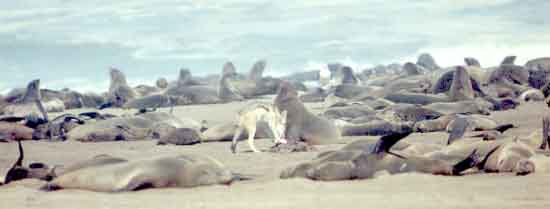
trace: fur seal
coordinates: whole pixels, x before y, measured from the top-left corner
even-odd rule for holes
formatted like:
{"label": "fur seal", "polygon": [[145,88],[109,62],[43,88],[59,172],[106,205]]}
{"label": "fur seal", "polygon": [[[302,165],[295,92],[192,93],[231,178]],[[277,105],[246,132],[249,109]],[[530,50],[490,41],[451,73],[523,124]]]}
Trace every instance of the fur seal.
{"label": "fur seal", "polygon": [[382,95],[381,91],[374,88],[366,86],[353,85],[347,84],[337,85],[333,90],[333,92],[335,96],[347,99],[351,99],[362,96],[363,97],[367,95],[370,96],[380,96]]}
{"label": "fur seal", "polygon": [[155,84],[157,88],[162,89],[166,89],[168,86],[168,82],[166,78],[161,78],[157,79],[157,80]]}
{"label": "fur seal", "polygon": [[111,164],[119,163],[128,162],[128,160],[121,158],[103,154],[102,155],[98,155],[90,159],[73,163],[67,165],[57,166],[54,167],[51,172],[52,176],[55,178],[71,172],[85,168],[100,166]]}
{"label": "fur seal", "polygon": [[409,76],[419,75],[422,74],[422,68],[424,68],[420,66],[410,62],[408,62],[403,65],[403,71],[404,75]]}
{"label": "fur seal", "polygon": [[173,144],[176,145],[191,145],[199,143],[201,143],[202,139],[202,136],[199,130],[190,128],[179,128],[169,127],[170,130],[165,134],[159,137],[157,145]]}
{"label": "fur seal", "polygon": [[434,94],[418,93],[414,93],[406,91],[402,91],[391,93],[389,93],[384,96],[384,99],[397,103],[401,103],[414,104],[425,105],[433,103],[444,102],[449,102],[450,98],[446,95],[442,94]]}
{"label": "fur seal", "polygon": [[85,124],[85,121],[81,119],[77,116],[72,114],[63,114],[51,120],[46,124],[42,124],[35,128],[35,132],[33,134],[34,139],[47,139],[51,140],[55,139],[66,140],[66,133],[78,126]]}
{"label": "fur seal", "polygon": [[46,121],[48,120],[48,116],[42,102],[42,99],[40,91],[40,80],[37,79],[30,82],[28,85],[23,98],[17,101],[13,104],[11,104],[5,107],[4,110],[5,115],[11,116],[22,117],[32,116],[35,117],[40,115]]}
{"label": "fur seal", "polygon": [[19,156],[17,160],[7,173],[4,180],[3,184],[7,184],[11,182],[29,178],[33,178],[48,181],[52,180],[53,176],[51,175],[51,171],[48,166],[43,163],[32,163],[27,166],[23,166],[24,152],[22,144],[20,140],[17,140],[19,153]]}
{"label": "fur seal", "polygon": [[389,149],[401,139],[407,136],[410,133],[391,134],[381,137],[374,146],[366,146],[373,150],[352,149],[354,150],[341,150],[327,153],[323,153],[316,158],[309,162],[302,163],[288,168],[283,171],[280,176],[282,179],[297,177],[308,178],[314,180],[332,181],[339,180],[365,179],[374,178],[378,172],[387,172],[391,174],[407,172],[419,172],[446,175],[460,175],[461,172],[476,165],[478,161],[475,151],[469,156],[463,160],[457,163],[436,159],[427,158],[420,155],[403,155],[391,152]]}
{"label": "fur seal", "polygon": [[133,88],[134,92],[136,93],[136,97],[138,98],[141,97],[148,96],[160,93],[160,89],[154,86],[144,85],[145,84],[141,84]]}
{"label": "fur seal", "polygon": [[498,68],[491,72],[488,79],[488,83],[491,84],[498,83],[501,81],[507,81],[512,83],[513,84],[524,85],[528,84],[529,74],[528,70],[527,70],[522,66],[515,65],[511,64],[503,64],[505,65],[500,65]]}
{"label": "fur seal", "polygon": [[300,100],[307,103],[316,102],[321,102],[325,101],[325,98],[329,95],[327,91],[322,88],[313,88],[309,90],[304,94],[300,95]]}
{"label": "fur seal", "polygon": [[538,89],[530,89],[525,91],[520,94],[519,99],[522,101],[544,101],[545,99],[544,93]]}
{"label": "fur seal", "polygon": [[481,68],[481,64],[480,63],[476,58],[470,57],[465,57],[464,59],[465,63],[467,66],[471,66]]}
{"label": "fur seal", "polygon": [[466,100],[464,101],[444,103],[434,103],[424,106],[426,108],[440,113],[444,115],[455,114],[473,114],[490,115],[490,110],[489,105],[480,101],[472,100]]}
{"label": "fur seal", "polygon": [[177,86],[181,87],[185,86],[200,85],[200,82],[197,81],[193,79],[192,75],[189,69],[185,68],[181,68],[183,69],[180,69],[179,76],[177,82]]}
{"label": "fur seal", "polygon": [[391,122],[384,120],[373,120],[365,123],[357,124],[346,124],[340,127],[340,131],[343,136],[376,136],[385,135],[393,133],[401,133],[408,132],[412,131],[413,123],[411,122]]}
{"label": "fur seal", "polygon": [[502,60],[501,65],[512,65],[514,64],[517,57],[518,56],[507,56]]}
{"label": "fur seal", "polygon": [[[455,81],[454,77],[456,72],[459,67],[466,69],[466,74],[467,72],[470,82],[471,87],[476,95],[482,96],[485,94],[481,88],[481,78],[476,78],[475,73],[476,75],[476,69],[472,67],[464,67],[458,66],[452,68],[455,70],[451,70],[442,74],[435,82],[430,92],[435,94],[442,93],[447,93],[450,91],[451,87]],[[457,84],[463,85],[467,87],[468,86],[467,81],[465,79],[457,81]],[[476,77],[482,77],[481,75]]]}
{"label": "fur seal", "polygon": [[0,121],[0,138],[2,138],[0,141],[17,140],[30,140],[34,138],[34,134],[35,130],[24,125],[19,123],[7,122]]}
{"label": "fur seal", "polygon": [[360,85],[360,81],[354,73],[352,68],[348,66],[342,65],[341,65],[335,70],[331,71],[331,77],[330,84],[331,86],[335,86],[344,84],[353,85]]}
{"label": "fur seal", "polygon": [[100,192],[118,192],[133,191],[151,188],[180,187],[184,188],[220,184],[230,184],[239,178],[227,169],[218,161],[206,156],[196,155],[182,155],[178,156],[115,163],[104,165],[87,167],[69,172],[59,176],[52,181],[46,184],[42,189],[47,191],[51,191],[63,189],[79,189]]}
{"label": "fur seal", "polygon": [[266,64],[266,60],[258,60],[252,67],[248,76],[248,79],[254,81],[259,81],[263,78],[263,74],[267,63]]}
{"label": "fur seal", "polygon": [[425,68],[426,69],[427,69],[430,71],[434,71],[440,69],[432,55],[428,53],[424,53],[420,54],[417,60],[416,64]]}
{"label": "fur seal", "polygon": [[110,68],[110,73],[111,81],[109,89],[107,96],[107,101],[112,103],[116,107],[122,107],[123,104],[132,99],[136,97],[136,93],[127,83],[125,75],[119,70],[115,68]]}
{"label": "fur seal", "polygon": [[182,118],[177,118],[170,114],[165,112],[150,112],[135,116],[111,118],[106,120],[101,120],[76,127],[67,133],[67,139],[85,142],[111,141],[130,140],[139,140],[155,138],[159,138],[166,134],[166,126],[171,126],[177,128],[190,128],[200,130],[201,124],[193,120]]}
{"label": "fur seal", "polygon": [[123,105],[124,108],[133,108],[137,109],[148,108],[153,108],[168,107],[191,104],[193,102],[185,96],[173,96],[162,94],[156,94],[154,95],[146,96],[130,100]]}
{"label": "fur seal", "polygon": [[525,65],[529,72],[529,85],[534,88],[539,89],[540,89],[547,84],[550,83],[550,58],[541,58],[539,59],[531,60]]}
{"label": "fur seal", "polygon": [[219,84],[218,89],[218,96],[222,101],[226,102],[235,101],[239,101],[244,100],[243,96],[239,94],[238,90],[231,84],[230,80],[234,78],[237,74],[234,66],[232,62],[227,62],[223,67],[222,73]]}
{"label": "fur seal", "polygon": [[373,108],[367,105],[356,104],[352,104],[352,105],[341,107],[331,107],[326,110],[322,115],[327,118],[330,119],[337,119],[348,118],[352,119],[371,115],[375,115],[376,113]]}
{"label": "fur seal", "polygon": [[442,116],[442,114],[436,111],[424,107],[419,105],[405,104],[396,104],[388,107],[377,114],[379,117],[388,121],[397,122],[416,122],[426,120],[430,120],[435,119]]}
{"label": "fur seal", "polygon": [[299,100],[297,92],[289,82],[282,82],[277,95],[274,101],[275,106],[281,111],[287,111],[287,120],[285,134],[284,135],[290,144],[303,141],[311,145],[337,143],[340,139],[340,134],[338,129],[334,124],[323,118],[317,116],[308,111],[304,104]]}
{"label": "fur seal", "polygon": [[452,83],[449,92],[449,96],[452,101],[472,100],[475,96],[470,77],[467,71],[464,67],[460,66],[458,66],[455,71],[454,74]]}
{"label": "fur seal", "polygon": [[45,102],[43,102],[43,105],[46,112],[64,112],[65,110],[65,105],[63,101],[59,99],[55,99]]}

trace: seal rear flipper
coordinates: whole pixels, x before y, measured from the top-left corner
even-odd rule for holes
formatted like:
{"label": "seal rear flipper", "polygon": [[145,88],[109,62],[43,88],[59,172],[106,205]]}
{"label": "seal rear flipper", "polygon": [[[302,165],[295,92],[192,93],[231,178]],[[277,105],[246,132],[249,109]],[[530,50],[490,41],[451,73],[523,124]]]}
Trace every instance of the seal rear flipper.
{"label": "seal rear flipper", "polygon": [[412,133],[412,131],[406,131],[408,132],[400,133],[396,133],[383,136],[378,140],[374,148],[371,153],[381,155],[379,154],[386,153],[391,154],[401,158],[405,158],[404,157],[397,154],[393,153],[390,152],[391,147],[393,146],[401,140],[406,137]]}
{"label": "seal rear flipper", "polygon": [[474,149],[470,155],[469,155],[463,160],[454,165],[452,169],[452,173],[451,174],[455,176],[461,175],[461,172],[474,167],[479,164],[479,158],[477,154],[477,149]]}
{"label": "seal rear flipper", "polygon": [[509,129],[514,128],[515,128],[517,127],[513,124],[509,123],[505,124],[499,125],[495,128],[495,130],[501,132],[499,133],[503,133]]}

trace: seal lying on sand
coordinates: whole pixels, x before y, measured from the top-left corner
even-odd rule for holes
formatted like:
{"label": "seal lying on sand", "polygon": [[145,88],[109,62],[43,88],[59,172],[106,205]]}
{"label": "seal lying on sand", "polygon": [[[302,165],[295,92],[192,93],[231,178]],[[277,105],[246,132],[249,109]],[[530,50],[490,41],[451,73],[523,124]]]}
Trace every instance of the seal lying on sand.
{"label": "seal lying on sand", "polygon": [[11,182],[29,178],[33,178],[48,181],[52,180],[51,170],[43,163],[32,163],[27,167],[23,166],[24,152],[22,144],[20,140],[17,139],[19,152],[19,156],[17,160],[7,173],[4,180],[3,184],[7,184]]}
{"label": "seal lying on sand", "polygon": [[297,92],[289,82],[282,82],[278,94],[274,101],[274,105],[281,111],[287,111],[287,120],[285,133],[284,135],[288,141],[288,144],[292,144],[300,141],[304,141],[310,145],[325,144],[338,143],[340,139],[340,133],[337,127],[329,121],[323,118],[318,117],[307,110],[303,103],[299,100]]}
{"label": "seal lying on sand", "polygon": [[29,140],[33,139],[34,133],[35,130],[24,125],[19,123],[7,122],[0,121],[0,141],[17,140]]}
{"label": "seal lying on sand", "polygon": [[474,167],[478,162],[475,151],[469,156],[460,162],[453,164],[447,161],[412,155],[403,156],[389,151],[392,146],[396,144],[399,140],[407,136],[409,133],[392,134],[381,137],[379,141],[375,144],[372,150],[364,150],[360,149],[354,150],[342,150],[322,154],[312,161],[299,164],[283,171],[280,177],[285,178],[299,177],[308,178],[314,180],[322,180],[326,181],[337,180],[366,179],[375,177],[378,172],[385,171],[391,174],[407,172],[419,172],[446,175],[458,175],[465,170]]}
{"label": "seal lying on sand", "polygon": [[485,101],[479,100],[467,100],[465,101],[454,102],[450,102],[432,103],[423,107],[435,111],[444,115],[455,114],[473,114],[490,115],[490,108],[493,105]]}
{"label": "seal lying on sand", "polygon": [[156,138],[161,138],[166,134],[170,134],[165,127],[184,128],[189,128],[199,130],[202,128],[201,124],[190,119],[181,118],[177,118],[165,112],[150,112],[136,116],[112,118],[105,120],[100,120],[94,123],[91,123],[79,126],[73,129],[67,134],[67,138],[71,140],[76,140],[86,142],[111,141],[124,140],[138,140]]}
{"label": "seal lying on sand", "polygon": [[193,102],[184,96],[170,96],[162,94],[154,94],[156,95],[151,95],[133,99],[127,102],[122,106],[125,108],[136,108],[134,109],[150,108],[169,107],[174,106],[191,104]]}
{"label": "seal lying on sand", "polygon": [[59,176],[52,181],[45,185],[42,189],[49,191],[63,189],[78,189],[102,192],[114,192],[133,191],[151,188],[176,187],[193,187],[218,184],[230,184],[239,178],[228,170],[219,162],[209,157],[197,155],[179,155],[181,156],[123,162],[87,167],[69,172]]}

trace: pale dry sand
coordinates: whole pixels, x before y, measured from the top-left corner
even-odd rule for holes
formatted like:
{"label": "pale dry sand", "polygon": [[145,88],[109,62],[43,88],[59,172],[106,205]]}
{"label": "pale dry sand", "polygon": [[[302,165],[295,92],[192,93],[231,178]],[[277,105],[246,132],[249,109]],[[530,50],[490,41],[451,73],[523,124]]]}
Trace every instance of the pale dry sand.
{"label": "pale dry sand", "polygon": [[[239,143],[240,152],[236,156],[229,151],[229,142],[208,143],[191,146],[156,146],[154,141],[111,142],[95,143],[28,141],[24,143],[26,151],[26,162],[41,161],[51,165],[68,163],[88,159],[99,154],[108,154],[133,159],[139,159],[187,153],[199,153],[209,155],[219,160],[235,172],[256,176],[255,180],[236,183],[230,186],[214,186],[186,189],[157,189],[134,192],[112,194],[73,190],[65,190],[48,193],[36,190],[44,183],[34,180],[28,180],[0,187],[0,209],[17,208],[81,208],[85,209],[106,208],[120,209],[125,208],[137,209],[142,208],[224,208],[317,208],[483,208],[550,208],[550,173],[537,173],[523,177],[517,177],[510,174],[479,174],[460,177],[435,176],[423,174],[403,174],[368,180],[332,182],[316,182],[303,179],[281,180],[277,178],[283,168],[312,158],[321,151],[336,149],[344,145],[320,146],[317,152],[283,154],[271,153],[250,153],[246,143]],[[521,127],[508,131],[509,135],[526,135],[540,127],[542,115],[548,111],[544,103],[524,104],[517,110],[493,113],[493,117],[499,121],[516,123]],[[247,102],[226,104],[176,107],[175,112],[179,117],[189,117],[199,120],[207,120],[212,124],[233,120],[236,111]],[[4,174],[17,157],[16,143],[1,143],[0,148],[0,175]],[[414,134],[406,140],[432,143],[443,143],[446,139],[446,134],[440,133]],[[259,147],[265,149],[271,146],[270,140],[258,140]],[[312,110],[319,111],[320,104],[311,104]],[[378,137],[355,137],[348,141],[363,138],[375,139]],[[108,110],[120,114],[124,110]],[[71,110],[75,112],[84,110]]]}

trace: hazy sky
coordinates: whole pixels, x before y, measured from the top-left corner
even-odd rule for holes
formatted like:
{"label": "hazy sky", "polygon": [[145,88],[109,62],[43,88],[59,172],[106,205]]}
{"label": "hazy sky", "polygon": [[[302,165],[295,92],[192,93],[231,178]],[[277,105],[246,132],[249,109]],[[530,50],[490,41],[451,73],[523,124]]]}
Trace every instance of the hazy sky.
{"label": "hazy sky", "polygon": [[108,66],[118,67],[125,72],[131,85],[142,82],[150,83],[160,76],[175,78],[179,68],[184,67],[190,68],[194,74],[219,73],[224,62],[230,60],[235,63],[238,71],[248,71],[255,60],[261,58],[268,59],[268,73],[279,74],[313,68],[325,62],[342,61],[360,69],[372,65],[415,60],[420,52],[430,52],[442,66],[462,64],[464,56],[474,56],[485,66],[498,64],[505,55],[516,54],[520,64],[533,57],[550,56],[550,0],[495,0],[491,1],[471,0],[337,0],[279,0],[275,1],[257,0],[197,0],[193,1],[161,0],[114,1],[110,0],[19,0],[15,1],[3,1],[0,10],[0,92],[15,86],[24,86],[30,79],[41,78],[45,86],[51,88],[68,87],[81,90],[106,89],[108,84]]}

